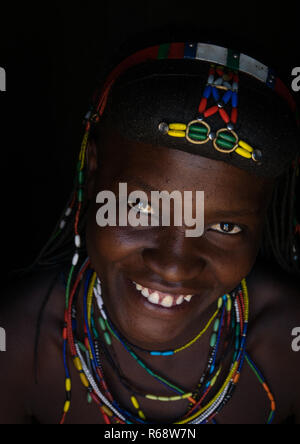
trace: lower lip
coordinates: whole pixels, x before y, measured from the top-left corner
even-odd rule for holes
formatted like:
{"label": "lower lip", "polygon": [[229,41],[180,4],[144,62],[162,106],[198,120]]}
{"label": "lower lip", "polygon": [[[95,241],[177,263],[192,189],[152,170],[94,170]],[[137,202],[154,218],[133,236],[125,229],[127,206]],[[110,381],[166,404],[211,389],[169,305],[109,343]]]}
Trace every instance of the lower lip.
{"label": "lower lip", "polygon": [[188,306],[192,304],[193,298],[190,302],[184,301],[182,304],[176,305],[169,307],[163,307],[162,305],[156,304],[151,303],[148,299],[141,294],[141,292],[136,289],[135,285],[132,281],[128,280],[132,293],[135,295],[135,299],[136,303],[140,304],[142,303],[144,307],[150,310],[165,314],[170,313],[178,312],[179,311],[185,310],[189,307]]}

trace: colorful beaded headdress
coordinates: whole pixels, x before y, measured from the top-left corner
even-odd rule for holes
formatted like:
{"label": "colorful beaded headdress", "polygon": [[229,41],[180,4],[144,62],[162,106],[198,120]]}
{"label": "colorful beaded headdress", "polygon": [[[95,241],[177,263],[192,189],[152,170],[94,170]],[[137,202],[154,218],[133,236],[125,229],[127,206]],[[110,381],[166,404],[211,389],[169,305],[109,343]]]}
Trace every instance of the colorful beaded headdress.
{"label": "colorful beaded headdress", "polygon": [[[287,88],[272,69],[244,54],[211,44],[193,43],[173,43],[153,47],[140,51],[126,59],[112,71],[99,95],[95,96],[93,109],[87,114],[87,131],[91,123],[105,117],[105,110],[110,107],[111,96],[118,93],[117,108],[112,107],[107,114],[113,125],[118,127],[126,138],[156,145],[160,144],[218,160],[222,160],[243,169],[265,177],[277,177],[293,159],[297,153],[298,145],[291,136],[292,120],[289,115],[286,119],[291,125],[281,124],[284,129],[278,130],[281,113],[286,114],[288,108],[295,117],[295,122],[299,126],[300,120],[295,101]],[[278,121],[273,121],[269,133],[264,127],[264,118],[268,111],[265,104],[263,108],[256,97],[253,107],[257,120],[251,123],[244,110],[249,104],[249,94],[246,100],[242,95],[243,105],[238,112],[239,96],[239,80],[243,75],[251,82],[255,82],[253,88],[262,91],[266,96],[269,106],[278,108]],[[163,64],[167,60],[173,62],[183,60],[193,63],[188,66],[178,64],[175,71],[167,71],[164,67],[160,74],[154,75],[159,60]],[[126,73],[135,67],[137,71],[137,79],[126,82]],[[163,90],[156,87],[156,79],[165,77]],[[146,81],[150,92],[146,95],[143,84],[137,87],[139,80]],[[246,127],[251,128],[252,137],[250,141],[244,136]],[[149,70],[139,73],[140,66],[148,62]],[[279,100],[274,92],[289,106],[279,108]],[[138,107],[134,104],[142,94],[144,104]],[[119,88],[120,76],[123,80],[123,89]],[[132,88],[137,88],[136,94],[132,94]],[[185,84],[180,78],[187,77]],[[286,144],[285,150],[280,149]]]}

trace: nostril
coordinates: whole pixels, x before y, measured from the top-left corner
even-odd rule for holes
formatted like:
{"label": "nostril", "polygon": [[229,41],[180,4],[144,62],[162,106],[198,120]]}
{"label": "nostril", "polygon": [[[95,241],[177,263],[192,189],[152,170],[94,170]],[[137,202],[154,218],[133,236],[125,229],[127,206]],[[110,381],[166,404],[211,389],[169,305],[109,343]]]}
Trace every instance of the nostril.
{"label": "nostril", "polygon": [[159,276],[161,281],[169,284],[166,285],[170,287],[170,283],[175,283],[178,285],[189,280],[196,279],[205,267],[205,261],[201,258],[198,257],[185,255],[180,257],[167,251],[163,252],[161,250],[147,249],[142,252],[144,263],[149,270]]}

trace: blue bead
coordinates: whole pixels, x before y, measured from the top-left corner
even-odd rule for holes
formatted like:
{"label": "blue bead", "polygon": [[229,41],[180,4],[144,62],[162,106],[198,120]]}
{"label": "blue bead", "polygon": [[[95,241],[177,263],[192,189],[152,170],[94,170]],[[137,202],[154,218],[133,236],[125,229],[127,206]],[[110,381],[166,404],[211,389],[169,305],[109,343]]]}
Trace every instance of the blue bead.
{"label": "blue bead", "polygon": [[207,86],[204,91],[203,96],[204,98],[209,99],[210,96],[212,91],[212,87],[211,86]]}
{"label": "blue bead", "polygon": [[223,97],[223,101],[226,105],[228,103],[232,96],[232,90],[231,92],[230,90],[226,92]]}
{"label": "blue bead", "polygon": [[164,356],[170,356],[174,354],[174,352],[172,351],[168,351],[170,352],[165,352],[161,354]]}
{"label": "blue bead", "polygon": [[269,69],[268,76],[266,83],[269,88],[274,89],[276,84],[276,73],[271,69]]}
{"label": "blue bead", "polygon": [[216,87],[215,86],[212,90],[214,99],[217,101],[219,101],[220,97],[219,93]]}
{"label": "blue bead", "polygon": [[195,59],[196,57],[198,44],[190,42],[191,43],[185,43],[184,54],[184,58]]}
{"label": "blue bead", "polygon": [[237,108],[238,104],[238,96],[236,92],[233,92],[232,97],[232,106],[235,108]]}

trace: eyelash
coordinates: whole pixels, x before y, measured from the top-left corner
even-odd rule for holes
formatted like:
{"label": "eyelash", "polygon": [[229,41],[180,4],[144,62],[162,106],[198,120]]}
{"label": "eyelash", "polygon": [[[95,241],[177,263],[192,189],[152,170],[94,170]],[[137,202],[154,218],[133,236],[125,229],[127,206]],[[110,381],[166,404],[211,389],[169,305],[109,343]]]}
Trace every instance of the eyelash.
{"label": "eyelash", "polygon": [[[240,234],[243,232],[243,228],[237,224],[225,222],[220,222],[222,223],[215,224],[211,226],[210,227],[209,229],[218,233],[226,235],[230,235],[232,236]],[[211,228],[219,225],[219,226],[224,225],[229,226],[238,227],[239,231],[235,233],[231,233],[227,231],[223,231]]]}

